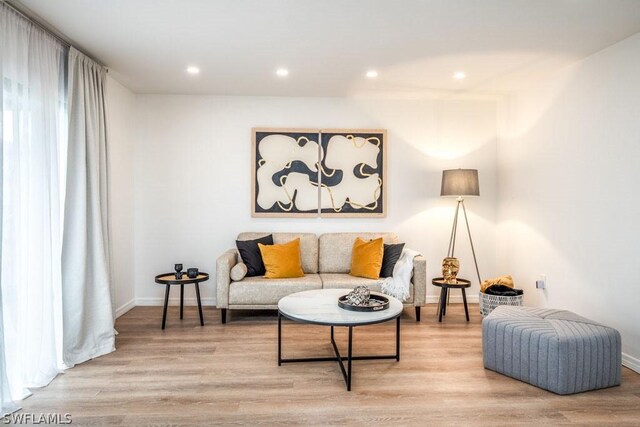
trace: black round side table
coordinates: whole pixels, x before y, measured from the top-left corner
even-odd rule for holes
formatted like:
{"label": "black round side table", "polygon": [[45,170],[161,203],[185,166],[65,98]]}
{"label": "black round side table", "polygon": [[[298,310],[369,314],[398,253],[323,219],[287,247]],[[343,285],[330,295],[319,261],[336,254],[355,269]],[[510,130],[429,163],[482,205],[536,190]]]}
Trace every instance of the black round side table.
{"label": "black round side table", "polygon": [[433,278],[432,284],[441,288],[440,300],[438,310],[438,321],[442,323],[442,317],[446,315],[446,306],[449,289],[461,289],[466,317],[466,320],[469,321],[469,314],[467,302],[465,289],[471,287],[471,282],[468,280],[459,278],[453,283],[448,283],[442,278]]}
{"label": "black round side table", "polygon": [[209,273],[200,272],[196,278],[190,278],[185,274],[183,274],[182,279],[176,279],[175,273],[168,273],[157,275],[155,278],[155,282],[159,284],[166,285],[162,325],[162,329],[165,329],[169,296],[171,285],[180,285],[180,319],[183,319],[184,293],[184,284],[194,284],[195,286],[198,307],[201,326],[204,326],[204,322],[199,287],[199,283],[209,280]]}

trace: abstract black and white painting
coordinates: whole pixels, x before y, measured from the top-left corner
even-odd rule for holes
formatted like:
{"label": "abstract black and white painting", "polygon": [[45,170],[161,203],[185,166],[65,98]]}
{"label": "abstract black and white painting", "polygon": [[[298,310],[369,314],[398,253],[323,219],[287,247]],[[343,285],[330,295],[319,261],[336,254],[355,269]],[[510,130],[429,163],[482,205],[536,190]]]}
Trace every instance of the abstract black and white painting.
{"label": "abstract black and white painting", "polygon": [[384,216],[385,212],[384,182],[385,176],[385,155],[386,132],[379,130],[323,130],[320,137],[321,159],[320,168],[321,172],[320,177],[321,188],[320,195],[320,215],[325,216]]}
{"label": "abstract black and white painting", "polygon": [[253,129],[253,135],[254,139],[253,150],[252,180],[253,184],[252,200],[253,206],[253,216],[317,216],[318,202],[318,188],[319,184],[318,171],[319,134],[317,130],[305,130]]}
{"label": "abstract black and white painting", "polygon": [[381,217],[386,215],[386,205],[384,180],[385,174],[386,130],[357,130],[335,129],[328,130],[308,129],[253,129],[252,166],[252,215],[278,217],[301,216],[328,216]]}

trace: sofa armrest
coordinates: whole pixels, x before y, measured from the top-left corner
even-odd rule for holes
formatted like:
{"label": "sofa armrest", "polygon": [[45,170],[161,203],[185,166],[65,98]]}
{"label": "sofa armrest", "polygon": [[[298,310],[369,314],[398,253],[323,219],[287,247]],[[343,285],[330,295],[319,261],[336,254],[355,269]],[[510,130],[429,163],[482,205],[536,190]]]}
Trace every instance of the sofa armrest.
{"label": "sofa armrest", "polygon": [[228,308],[229,287],[231,280],[230,275],[230,271],[237,263],[237,253],[236,249],[230,249],[217,258],[216,265],[216,304],[217,308]]}
{"label": "sofa armrest", "polygon": [[418,307],[422,306],[426,304],[427,279],[426,266],[426,259],[421,255],[417,255],[414,259],[413,276],[412,280],[414,285],[414,306]]}

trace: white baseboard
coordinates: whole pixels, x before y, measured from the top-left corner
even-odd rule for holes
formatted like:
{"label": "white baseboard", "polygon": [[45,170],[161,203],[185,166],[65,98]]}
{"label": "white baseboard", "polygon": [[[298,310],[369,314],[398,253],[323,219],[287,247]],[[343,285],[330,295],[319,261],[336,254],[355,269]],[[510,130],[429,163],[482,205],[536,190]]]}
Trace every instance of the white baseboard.
{"label": "white baseboard", "polygon": [[622,365],[640,374],[640,359],[634,357],[626,353],[622,353]]}
{"label": "white baseboard", "polygon": [[[426,302],[429,304],[437,304],[439,301],[440,295],[430,295],[426,297]],[[449,303],[463,303],[463,300],[461,294],[456,295],[452,294],[449,299]],[[472,295],[467,295],[467,303],[479,303],[479,296],[476,294]]]}
{"label": "white baseboard", "polygon": [[[148,297],[146,298],[135,298],[135,306],[164,306],[164,298],[160,297]],[[208,297],[206,298],[201,298],[202,306],[215,306],[215,298]],[[185,296],[184,302],[185,306],[197,306],[197,301],[195,297],[186,298]],[[180,301],[180,297],[169,297],[169,306],[179,305]]]}
{"label": "white baseboard", "polygon": [[[135,306],[164,306],[164,298],[160,297],[142,297],[131,301],[117,310],[117,316],[119,316]],[[206,306],[215,306],[215,298],[209,297],[205,298],[202,298],[202,304]],[[439,301],[439,296],[427,296],[426,300],[427,304],[437,304]],[[467,295],[467,303],[478,304],[478,295]],[[451,303],[462,303],[463,301],[461,295],[451,295],[450,300]],[[185,305],[193,306],[197,305],[195,297],[185,298]],[[179,305],[179,297],[169,297],[169,305]]]}
{"label": "white baseboard", "polygon": [[116,318],[120,317],[121,316],[136,306],[136,302],[134,298],[128,302],[124,304],[116,309]]}

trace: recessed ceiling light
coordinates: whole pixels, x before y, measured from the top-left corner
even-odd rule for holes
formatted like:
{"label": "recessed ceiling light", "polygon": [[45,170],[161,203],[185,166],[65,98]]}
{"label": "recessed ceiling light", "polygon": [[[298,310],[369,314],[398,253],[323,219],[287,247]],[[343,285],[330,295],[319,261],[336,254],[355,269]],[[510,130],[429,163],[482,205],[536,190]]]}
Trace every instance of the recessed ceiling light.
{"label": "recessed ceiling light", "polygon": [[289,73],[289,71],[287,69],[283,68],[279,68],[276,72],[277,75],[281,77],[284,77],[288,75]]}
{"label": "recessed ceiling light", "polygon": [[374,70],[370,70],[366,72],[366,77],[370,78],[374,78],[378,76],[378,72]]}
{"label": "recessed ceiling light", "polygon": [[192,75],[196,75],[200,73],[200,69],[198,67],[194,66],[188,66],[186,70],[187,72],[188,73]]}
{"label": "recessed ceiling light", "polygon": [[453,74],[453,78],[457,80],[462,80],[466,78],[466,73],[462,71],[458,71]]}

